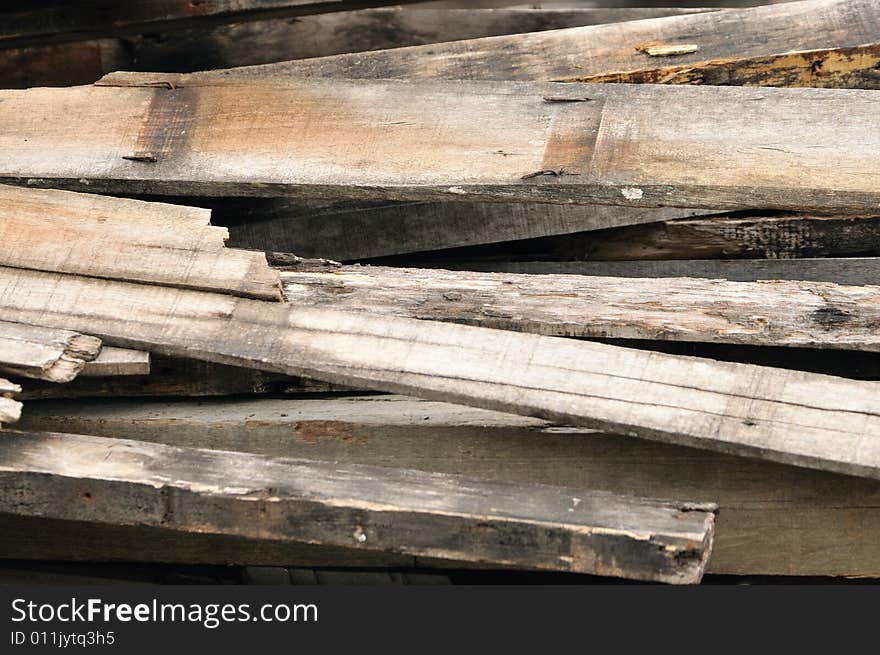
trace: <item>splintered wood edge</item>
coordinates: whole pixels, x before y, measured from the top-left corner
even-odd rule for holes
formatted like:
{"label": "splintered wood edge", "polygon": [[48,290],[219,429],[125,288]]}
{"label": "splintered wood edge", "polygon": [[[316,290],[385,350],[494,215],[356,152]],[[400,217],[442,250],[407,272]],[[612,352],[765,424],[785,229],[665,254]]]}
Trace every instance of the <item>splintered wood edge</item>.
{"label": "splintered wood edge", "polygon": [[[0,442],[0,479],[12,493],[0,495],[0,507],[6,513],[124,525],[152,525],[180,531],[265,538],[515,566],[540,570],[559,570],[680,584],[699,583],[712,549],[716,506],[710,503],[687,503],[622,496],[606,492],[486,480],[411,470],[266,457],[241,453],[172,447],[135,441],[50,433],[8,432]],[[58,494],[72,497],[72,503],[57,503]]]}
{"label": "splintered wood edge", "polygon": [[[74,380],[88,362],[92,361],[100,354],[102,347],[102,340],[96,337],[81,334],[67,331],[59,331],[66,341],[46,342],[46,345],[60,348],[60,354],[56,359],[45,362],[39,366],[28,367],[6,366],[0,365],[0,371],[26,378],[39,379],[57,383],[66,383]],[[32,326],[38,331],[50,334],[53,330]],[[31,327],[21,323],[23,328]]]}

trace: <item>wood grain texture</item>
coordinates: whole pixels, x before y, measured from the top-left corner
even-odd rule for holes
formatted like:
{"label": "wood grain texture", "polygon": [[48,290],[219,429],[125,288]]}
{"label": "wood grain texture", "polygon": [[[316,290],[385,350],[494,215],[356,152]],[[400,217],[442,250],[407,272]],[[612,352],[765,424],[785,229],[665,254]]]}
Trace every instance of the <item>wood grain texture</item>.
{"label": "wood grain texture", "polygon": [[[784,4],[540,32],[379,51],[368,55],[354,54],[164,77],[178,85],[209,80],[252,80],[269,76],[324,77],[379,79],[524,80],[557,81],[614,81],[759,85],[764,86],[824,86],[854,88],[877,88],[879,82],[875,67],[880,60],[877,35],[880,31],[880,9],[873,0],[809,0]],[[645,44],[674,45],[685,43],[699,46],[695,52],[669,57],[652,57],[644,52]],[[138,77],[112,73],[105,79],[118,84]]]}
{"label": "wood grain texture", "polygon": [[562,234],[625,225],[648,223],[705,213],[705,211],[673,208],[636,208],[601,205],[578,206],[516,203],[429,202],[415,203],[393,202],[312,201],[285,199],[232,199],[216,204],[213,215],[215,224],[228,226],[231,246],[269,251],[293,253],[303,257],[320,257],[342,261],[363,259]]}
{"label": "wood grain texture", "polygon": [[[179,447],[205,447],[266,455],[461,474],[481,478],[585,488],[648,497],[685,498],[711,497],[719,505],[714,546],[707,573],[745,575],[826,575],[878,577],[880,558],[876,545],[880,532],[880,482],[832,474],[561,426],[537,419],[394,396],[344,398],[177,401],[30,402],[17,430],[70,432],[161,443]],[[222,562],[277,565],[402,566],[398,555],[365,562],[366,552],[298,548],[265,541],[200,538],[155,530],[115,529],[45,522],[40,536],[36,530],[0,517],[0,550],[10,556],[43,559],[117,559]]]}
{"label": "wood grain texture", "polygon": [[[207,195],[302,195],[412,200],[478,200],[748,209],[768,208],[865,214],[880,207],[880,127],[872,119],[880,103],[870,91],[811,89],[754,89],[689,86],[311,80],[177,89],[89,87],[0,91],[0,179],[38,186],[67,186],[107,191]],[[578,168],[566,170],[578,152]],[[131,161],[148,153],[151,161]]]}
{"label": "wood grain texture", "polygon": [[451,261],[441,264],[446,267],[467,270],[487,271],[532,274],[577,275],[635,278],[665,278],[694,277],[745,282],[781,280],[796,280],[822,282],[855,286],[880,284],[880,257],[861,258],[816,258],[794,259],[675,260],[615,261],[606,262],[588,261],[524,261],[518,262]]}
{"label": "wood grain texture", "polygon": [[11,397],[21,392],[21,387],[5,379],[0,378],[0,427],[4,423],[13,423],[20,419],[22,404]]}
{"label": "wood grain texture", "polygon": [[712,546],[714,505],[648,500],[584,490],[491,481],[406,470],[269,458],[239,453],[178,448],[133,441],[72,435],[19,433],[6,434],[0,445],[0,477],[9,493],[0,497],[0,508],[7,513],[127,525],[162,526],[179,530],[353,547],[542,569],[572,571],[673,583],[699,583]]}
{"label": "wood grain texture", "polygon": [[150,353],[141,351],[111,347],[103,347],[97,358],[86,364],[80,374],[86,377],[140,376],[150,375]]}
{"label": "wood grain texture", "polygon": [[182,72],[261,64],[291,60],[519,33],[532,32],[701,12],[709,9],[647,8],[553,8],[439,9],[421,7],[388,7],[302,16],[294,20],[283,18],[249,21],[209,27],[196,26],[171,33],[156,33],[140,35],[131,40],[132,52],[137,65],[123,70]]}
{"label": "wood grain texture", "polygon": [[880,287],[857,287],[795,282],[744,283],[694,278],[634,278],[621,285],[619,278],[570,275],[529,275],[456,272],[443,270],[350,266],[327,272],[284,272],[286,300],[296,306],[442,321],[555,336],[627,338],[880,351],[880,338],[875,327],[880,323]]}
{"label": "wood grain texture", "polygon": [[710,259],[782,259],[839,257],[875,257],[880,255],[880,216],[835,216],[749,212],[687,218],[637,225],[595,230],[455,249],[447,252],[421,253],[416,257],[397,257],[386,261],[399,265],[423,266],[432,260],[509,261],[612,261]]}
{"label": "wood grain texture", "polygon": [[644,352],[600,344],[437,322],[273,304],[222,295],[4,268],[0,270],[0,311],[12,320],[85,329],[113,345],[315,378],[337,384],[405,394],[543,418],[558,422],[859,476],[880,478],[880,421],[875,384],[806,373]]}
{"label": "wood grain texture", "polygon": [[82,371],[87,362],[94,360],[101,353],[102,343],[100,339],[68,330],[47,328],[24,324],[0,321],[0,371],[7,375],[46,380],[51,382],[62,383],[71,381]]}

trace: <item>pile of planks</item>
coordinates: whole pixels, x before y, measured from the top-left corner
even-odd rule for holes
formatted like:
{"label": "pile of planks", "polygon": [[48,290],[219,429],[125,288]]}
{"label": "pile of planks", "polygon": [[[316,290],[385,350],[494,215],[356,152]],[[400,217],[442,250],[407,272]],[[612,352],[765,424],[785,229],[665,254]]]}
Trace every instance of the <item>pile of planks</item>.
{"label": "pile of planks", "polygon": [[199,2],[199,16],[165,1],[87,11],[66,6],[8,13],[0,32],[0,93],[0,502],[0,558],[217,564],[284,567],[509,568],[580,573],[673,583],[698,583],[704,574],[880,577],[880,285],[880,99],[880,8],[874,0],[810,0],[739,9],[450,9],[442,7],[353,8],[354,2]]}

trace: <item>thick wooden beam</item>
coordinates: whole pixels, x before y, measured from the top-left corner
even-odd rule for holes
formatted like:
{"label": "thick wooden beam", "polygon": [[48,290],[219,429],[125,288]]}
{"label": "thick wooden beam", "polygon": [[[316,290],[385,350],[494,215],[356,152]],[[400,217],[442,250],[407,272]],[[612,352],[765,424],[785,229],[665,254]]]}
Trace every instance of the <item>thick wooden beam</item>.
{"label": "thick wooden beam", "polygon": [[[401,265],[424,266],[426,262],[456,260],[482,261],[486,263],[501,261],[609,261],[712,259],[789,259],[835,257],[880,257],[880,216],[833,216],[752,212],[745,214],[703,216],[621,227],[595,230],[492,244],[457,249],[451,252],[421,253],[416,257],[397,257],[386,261]],[[249,232],[248,228],[234,227],[232,233]],[[234,233],[233,241],[243,238]],[[332,250],[329,243],[324,251]],[[262,210],[255,207],[256,215]]]}
{"label": "thick wooden beam", "polygon": [[[181,86],[197,80],[252,80],[269,76],[326,77],[380,79],[526,80],[679,83],[774,86],[824,86],[850,88],[878,88],[877,65],[880,61],[880,10],[874,0],[808,0],[777,5],[652,19],[528,34],[495,37],[374,52],[368,55],[356,54],[179,75],[159,78]],[[116,84],[144,78],[115,73],[105,78]],[[651,46],[675,46],[670,56],[655,56]]]}
{"label": "thick wooden beam", "polygon": [[664,278],[691,277],[744,282],[784,280],[800,280],[858,286],[880,284],[880,258],[876,257],[861,258],[751,259],[718,260],[706,259],[695,260],[595,261],[525,261],[503,262],[469,261],[451,261],[440,264],[436,261],[429,264],[464,270],[486,271],[531,274],[575,275],[636,278]]}
{"label": "thick wooden beam", "polygon": [[556,336],[648,339],[880,351],[880,336],[875,328],[880,322],[880,287],[858,287],[796,282],[743,283],[693,278],[632,278],[623,286],[618,278],[571,275],[527,275],[479,273],[468,271],[350,266],[326,272],[284,272],[285,296],[294,306],[443,321]]}
{"label": "thick wooden beam", "polygon": [[313,201],[282,198],[268,199],[229,200],[215,204],[214,223],[227,226],[230,232],[230,246],[296,254],[303,257],[321,257],[340,261],[355,260],[563,234],[619,226],[662,221],[705,213],[705,211],[673,208],[638,208],[601,205],[578,206],[517,203],[428,202],[418,203],[391,202]]}
{"label": "thick wooden beam", "polygon": [[7,380],[0,378],[0,426],[4,423],[13,423],[20,419],[22,404],[12,399],[12,396],[21,392],[21,387]]}
{"label": "thick wooden beam", "polygon": [[[461,474],[473,477],[586,488],[658,498],[712,498],[719,506],[714,547],[707,573],[744,575],[819,575],[880,577],[880,482],[559,426],[543,420],[393,396],[310,399],[210,400],[30,402],[17,428],[30,431],[60,431],[154,442],[180,447],[205,447],[266,455]],[[364,551],[321,549],[251,540],[185,535],[168,531],[50,522],[22,521],[0,516],[0,551],[11,557],[54,560],[93,559],[319,566],[414,566],[397,555],[368,558]]]}
{"label": "thick wooden beam", "polygon": [[[447,199],[719,208],[767,208],[864,213],[880,205],[880,127],[873,119],[880,103],[870,91],[679,86],[312,80],[178,89],[89,87],[0,91],[0,179],[38,186],[69,186],[93,190],[204,195],[304,195],[415,200]],[[67,144],[62,157],[57,150],[59,139]]]}
{"label": "thick wooden beam", "polygon": [[479,562],[511,564],[526,568],[570,571],[674,583],[698,583],[713,545],[714,505],[646,500],[593,491],[483,480],[407,470],[270,458],[240,453],[178,448],[126,440],[60,434],[19,432],[5,434],[0,443],[0,477],[7,492],[0,496],[0,510],[18,515],[81,520],[118,525],[143,525],[189,531],[352,547]]}
{"label": "thick wooden beam", "polygon": [[74,379],[82,370],[87,362],[94,360],[101,353],[102,343],[100,339],[68,330],[47,328],[24,324],[0,321],[0,372],[10,375],[45,380],[58,383],[68,382]]}
{"label": "thick wooden beam", "polygon": [[[593,428],[859,476],[880,478],[880,417],[874,384],[799,372],[644,352],[599,344],[446,323],[283,305],[208,293],[2,268],[0,272],[0,312],[13,320],[88,330],[114,345],[316,378],[332,383],[398,393],[545,418],[565,424]],[[826,315],[832,322],[839,316],[830,298]]]}

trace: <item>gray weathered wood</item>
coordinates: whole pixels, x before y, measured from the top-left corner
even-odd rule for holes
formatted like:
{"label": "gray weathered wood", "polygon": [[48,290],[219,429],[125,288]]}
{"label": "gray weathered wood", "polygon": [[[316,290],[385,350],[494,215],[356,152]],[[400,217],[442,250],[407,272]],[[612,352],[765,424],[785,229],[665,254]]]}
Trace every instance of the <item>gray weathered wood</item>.
{"label": "gray weathered wood", "polygon": [[[755,89],[695,86],[305,80],[174,89],[93,87],[0,91],[0,179],[38,186],[67,186],[108,191],[216,195],[305,195],[413,200],[448,199],[719,208],[768,208],[864,213],[880,206],[880,125],[874,120],[880,101],[871,91],[814,89]],[[67,144],[62,157],[57,150],[59,139]]]}
{"label": "gray weathered wood", "polygon": [[[880,83],[875,66],[880,62],[880,9],[874,0],[807,0],[778,5],[687,15],[429,45],[263,65],[162,77],[180,86],[198,80],[250,80],[272,76],[364,78],[578,81],[722,84],[773,86],[821,86],[876,89]],[[646,53],[646,44],[697,46],[675,56],[651,56]],[[107,76],[114,84],[143,77],[117,73]]]}
{"label": "gray weathered wood", "polygon": [[176,448],[134,441],[72,435],[18,432],[6,434],[0,443],[0,477],[7,492],[0,497],[0,509],[8,513],[115,524],[161,526],[172,529],[362,548],[481,562],[512,564],[526,568],[572,571],[675,583],[699,582],[712,546],[714,515],[713,505],[640,499],[585,490],[480,480],[418,471],[269,458],[241,453]]}
{"label": "gray weathered wood", "polygon": [[141,351],[111,347],[103,347],[97,358],[86,364],[80,374],[86,377],[140,376],[150,375],[150,353]]}
{"label": "gray weathered wood", "polygon": [[[542,417],[554,421],[859,476],[880,478],[880,415],[875,384],[799,372],[644,352],[599,344],[446,323],[297,307],[208,293],[0,268],[0,312],[12,319],[88,330],[114,345],[316,378],[329,382]],[[828,317],[837,316],[830,303]]]}
{"label": "gray weathered wood", "polygon": [[219,203],[214,211],[214,223],[230,228],[230,246],[293,253],[305,257],[322,257],[341,261],[362,259],[571,233],[617,226],[662,221],[698,214],[705,214],[705,210],[691,210],[674,208],[648,209],[600,205],[578,206],[517,203],[424,202],[420,203],[391,202],[313,201],[286,199],[254,199]]}
{"label": "gray weathered wood", "polygon": [[361,266],[349,266],[326,272],[284,272],[283,277],[287,301],[296,306],[443,321],[556,336],[648,339],[880,351],[880,287],[859,287],[803,282],[771,282],[749,283],[693,278],[634,278],[621,285],[619,278],[575,275],[520,275]]}
{"label": "gray weathered wood", "polygon": [[664,278],[685,277],[695,277],[745,282],[765,280],[799,280],[825,282],[846,285],[880,285],[880,257],[862,258],[749,259],[718,260],[612,261],[541,261],[501,262],[469,261],[432,262],[428,265],[467,270],[538,274],[601,276],[635,278],[660,277]]}
{"label": "gray weathered wood", "polygon": [[703,216],[638,225],[590,231],[464,248],[454,252],[422,253],[413,258],[399,257],[392,260],[396,264],[423,266],[432,261],[466,260],[471,262],[524,261],[611,261],[757,258],[770,259],[837,257],[872,257],[880,255],[880,216],[830,216],[758,212],[747,214]]}
{"label": "gray weathered wood", "polygon": [[[197,447],[248,452],[274,457],[290,457],[461,474],[473,477],[596,489],[648,497],[691,498],[711,497],[719,506],[714,549],[707,573],[746,575],[823,575],[880,577],[880,482],[559,426],[537,419],[394,396],[306,399],[29,402],[19,427],[31,431],[57,431],[156,442],[179,447]],[[9,556],[56,560],[101,559],[318,566],[414,566],[395,555],[365,560],[368,553],[286,546],[266,541],[221,539],[134,528],[122,529],[51,522],[42,525],[0,517],[0,550]]]}
{"label": "gray weathered wood", "polygon": [[53,329],[31,325],[0,321],[0,372],[10,375],[45,380],[58,383],[68,382],[76,377],[87,363],[95,359],[101,351],[102,343],[100,339],[69,330]]}

